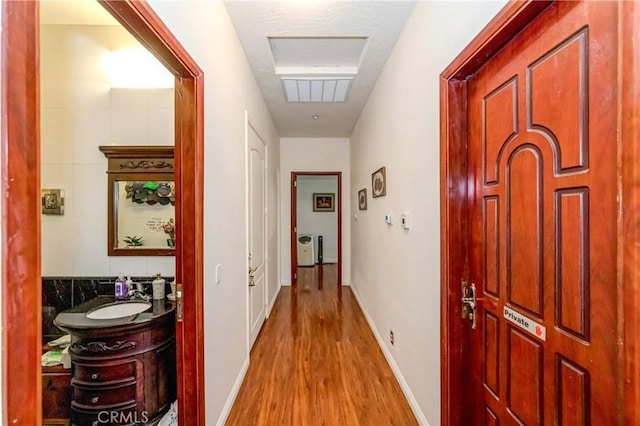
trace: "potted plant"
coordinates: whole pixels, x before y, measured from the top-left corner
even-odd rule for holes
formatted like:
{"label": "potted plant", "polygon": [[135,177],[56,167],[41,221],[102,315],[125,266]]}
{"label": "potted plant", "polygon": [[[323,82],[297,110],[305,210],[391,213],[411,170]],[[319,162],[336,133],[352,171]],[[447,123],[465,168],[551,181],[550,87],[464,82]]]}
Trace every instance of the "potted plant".
{"label": "potted plant", "polygon": [[126,236],[123,240],[127,246],[128,247],[140,247],[144,244],[142,236],[137,236],[133,235],[135,236]]}

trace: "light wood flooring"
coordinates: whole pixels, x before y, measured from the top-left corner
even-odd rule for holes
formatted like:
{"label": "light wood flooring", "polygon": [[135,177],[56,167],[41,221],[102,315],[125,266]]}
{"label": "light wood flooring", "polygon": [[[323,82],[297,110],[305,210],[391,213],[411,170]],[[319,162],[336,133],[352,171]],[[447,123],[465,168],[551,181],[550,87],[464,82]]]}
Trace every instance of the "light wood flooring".
{"label": "light wood flooring", "polygon": [[297,426],[312,425],[416,425],[416,420],[349,287],[338,288],[336,281],[336,265],[298,268],[299,281],[297,288],[283,286],[270,317],[264,325],[252,350],[249,369],[227,421],[227,425],[293,425]]}

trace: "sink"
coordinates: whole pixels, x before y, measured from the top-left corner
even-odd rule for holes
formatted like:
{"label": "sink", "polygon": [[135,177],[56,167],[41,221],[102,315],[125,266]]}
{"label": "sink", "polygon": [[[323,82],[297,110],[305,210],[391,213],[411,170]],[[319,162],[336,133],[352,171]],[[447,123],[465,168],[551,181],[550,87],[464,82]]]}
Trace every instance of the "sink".
{"label": "sink", "polygon": [[117,302],[104,305],[95,308],[86,313],[86,317],[92,319],[116,319],[134,315],[145,311],[151,307],[151,303],[144,301],[133,301],[131,302]]}

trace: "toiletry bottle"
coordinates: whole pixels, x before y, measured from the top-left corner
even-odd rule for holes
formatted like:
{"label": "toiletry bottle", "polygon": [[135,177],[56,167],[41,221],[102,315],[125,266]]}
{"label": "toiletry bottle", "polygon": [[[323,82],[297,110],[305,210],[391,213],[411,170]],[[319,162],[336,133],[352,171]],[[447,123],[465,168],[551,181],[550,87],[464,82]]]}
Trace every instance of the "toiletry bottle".
{"label": "toiletry bottle", "polygon": [[127,299],[128,296],[126,288],[126,282],[123,275],[120,275],[115,281],[115,299],[118,300],[123,300]]}
{"label": "toiletry bottle", "polygon": [[125,282],[125,289],[127,296],[133,289],[133,283],[129,275],[127,278]]}
{"label": "toiletry bottle", "polygon": [[153,299],[157,300],[166,298],[165,297],[165,285],[166,281],[162,278],[160,273],[156,274],[152,283],[153,291]]}

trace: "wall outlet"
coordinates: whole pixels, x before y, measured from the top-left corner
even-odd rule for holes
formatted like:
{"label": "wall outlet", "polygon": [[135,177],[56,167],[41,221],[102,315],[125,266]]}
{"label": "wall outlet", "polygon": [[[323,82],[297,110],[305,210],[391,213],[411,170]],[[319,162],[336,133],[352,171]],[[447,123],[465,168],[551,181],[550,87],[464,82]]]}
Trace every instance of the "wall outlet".
{"label": "wall outlet", "polygon": [[394,332],[391,330],[390,329],[389,339],[392,346],[394,346]]}

